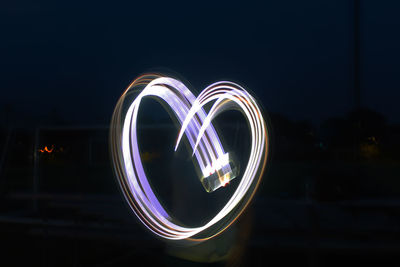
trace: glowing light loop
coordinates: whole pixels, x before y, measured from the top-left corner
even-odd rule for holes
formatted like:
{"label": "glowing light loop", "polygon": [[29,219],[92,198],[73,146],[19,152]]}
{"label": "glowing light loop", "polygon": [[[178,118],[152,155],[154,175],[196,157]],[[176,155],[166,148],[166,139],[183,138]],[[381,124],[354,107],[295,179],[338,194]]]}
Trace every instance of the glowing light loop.
{"label": "glowing light loop", "polygon": [[[266,163],[268,147],[268,133],[266,124],[261,111],[255,100],[244,88],[232,82],[223,81],[212,84],[203,90],[197,98],[192,93],[183,83],[173,78],[148,73],[134,80],[120,98],[113,113],[110,134],[110,147],[114,164],[114,168],[125,197],[132,209],[145,226],[160,237],[172,240],[202,241],[210,238],[222,232],[243,212],[253,196],[259,184]],[[165,104],[173,113],[181,126],[175,147],[177,149],[184,134],[186,135],[194,156],[203,176],[202,182],[207,191],[213,191],[229,182],[235,175],[229,163],[229,155],[224,150],[218,135],[212,124],[212,120],[222,112],[233,109],[240,110],[247,120],[251,135],[250,157],[239,184],[236,190],[222,209],[209,221],[201,227],[185,227],[180,225],[167,213],[158,200],[147,180],[140,155],[137,139],[137,118],[141,101],[145,97],[151,97]],[[206,104],[215,101],[207,115],[203,108]]]}

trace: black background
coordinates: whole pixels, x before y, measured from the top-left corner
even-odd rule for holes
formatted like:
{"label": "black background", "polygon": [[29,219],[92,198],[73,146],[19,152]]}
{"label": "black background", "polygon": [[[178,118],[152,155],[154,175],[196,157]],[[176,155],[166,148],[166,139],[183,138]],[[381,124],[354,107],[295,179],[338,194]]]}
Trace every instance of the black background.
{"label": "black background", "polygon": [[[172,256],[169,247],[144,230],[125,204],[112,172],[108,149],[108,127],[115,103],[128,84],[140,74],[154,70],[178,73],[198,92],[211,83],[223,79],[235,81],[250,89],[262,104],[271,123],[271,155],[268,169],[254,203],[237,226],[241,241],[230,242],[243,244],[224,261],[216,261],[214,265],[269,265],[334,266],[347,263],[377,266],[396,266],[400,246],[399,235],[400,158],[397,152],[400,147],[400,110],[397,103],[400,96],[399,5],[396,1],[294,1],[217,1],[181,2],[159,1],[121,3],[109,2],[10,1],[0,4],[0,120],[1,124],[0,157],[0,255],[5,262],[43,266],[63,265],[67,266],[136,265],[137,261],[169,265],[196,265],[200,263]],[[164,115],[153,114],[143,119],[144,124],[164,125]],[[46,146],[55,148],[53,153],[37,152]],[[160,154],[154,152],[154,159],[162,162]]]}

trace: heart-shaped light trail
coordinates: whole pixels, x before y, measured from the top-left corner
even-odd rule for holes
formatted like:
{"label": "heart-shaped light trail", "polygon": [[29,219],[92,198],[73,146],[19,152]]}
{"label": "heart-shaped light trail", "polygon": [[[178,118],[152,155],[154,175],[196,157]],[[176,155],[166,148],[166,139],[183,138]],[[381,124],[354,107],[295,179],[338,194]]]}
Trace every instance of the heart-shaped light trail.
{"label": "heart-shaped light trail", "polygon": [[[217,82],[209,86],[196,98],[184,84],[176,79],[156,74],[145,74],[133,81],[120,98],[113,113],[110,132],[110,147],[112,154],[114,168],[125,197],[132,209],[143,224],[160,237],[172,240],[202,241],[214,237],[223,231],[236,220],[246,207],[252,198],[258,186],[264,170],[267,157],[268,145],[268,133],[266,124],[261,111],[255,100],[247,91],[237,84],[226,81]],[[241,111],[248,123],[251,134],[250,156],[240,182],[236,190],[224,207],[209,221],[201,227],[185,227],[179,224],[167,213],[158,200],[149,184],[141,161],[137,139],[137,117],[142,97],[152,97],[159,101],[172,111],[181,127],[175,148],[176,150],[184,133],[186,135],[192,151],[202,175],[201,181],[207,191],[211,192],[228,183],[236,174],[230,161],[229,156],[224,150],[212,123],[213,118],[223,111],[234,109]],[[207,115],[202,106],[215,101]]]}

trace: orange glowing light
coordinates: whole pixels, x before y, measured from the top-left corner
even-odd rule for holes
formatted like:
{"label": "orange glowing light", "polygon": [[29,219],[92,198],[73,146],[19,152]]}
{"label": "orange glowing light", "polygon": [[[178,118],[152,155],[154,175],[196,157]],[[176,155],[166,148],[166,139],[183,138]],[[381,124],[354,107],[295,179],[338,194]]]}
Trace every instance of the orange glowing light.
{"label": "orange glowing light", "polygon": [[39,152],[44,153],[44,152],[51,153],[52,153],[54,149],[54,145],[52,145],[50,149],[46,146],[45,145],[44,149],[39,149]]}

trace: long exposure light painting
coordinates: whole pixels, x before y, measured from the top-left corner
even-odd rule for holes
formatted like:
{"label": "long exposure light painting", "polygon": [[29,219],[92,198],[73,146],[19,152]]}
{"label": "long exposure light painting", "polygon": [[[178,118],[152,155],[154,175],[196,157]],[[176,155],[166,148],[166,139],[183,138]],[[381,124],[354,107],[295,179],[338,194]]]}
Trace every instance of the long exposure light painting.
{"label": "long exposure light painting", "polygon": [[[130,206],[142,223],[155,234],[163,238],[171,240],[204,241],[219,234],[232,224],[244,210],[252,198],[260,182],[264,169],[267,157],[268,145],[268,134],[267,127],[261,111],[256,101],[244,88],[232,82],[222,81],[214,83],[203,90],[197,98],[192,93],[182,82],[176,79],[156,74],[149,74],[141,76],[132,82],[122,95],[117,104],[113,114],[110,133],[110,146],[112,153],[114,168],[125,197]],[[200,181],[207,192],[212,192],[225,185],[238,175],[242,178],[236,190],[225,205],[215,216],[202,226],[198,227],[186,227],[178,223],[161,205],[150,185],[142,164],[137,138],[137,122],[139,107],[144,97],[151,97],[162,103],[165,108],[169,109],[181,126],[175,146],[175,152],[185,134],[192,150],[191,152],[200,171],[201,175]],[[241,111],[248,122],[251,140],[250,154],[247,164],[242,173],[238,172],[229,154],[225,152],[220,139],[212,123],[213,119],[222,112],[233,109]],[[209,103],[213,104],[208,112],[204,111],[204,106]]]}

